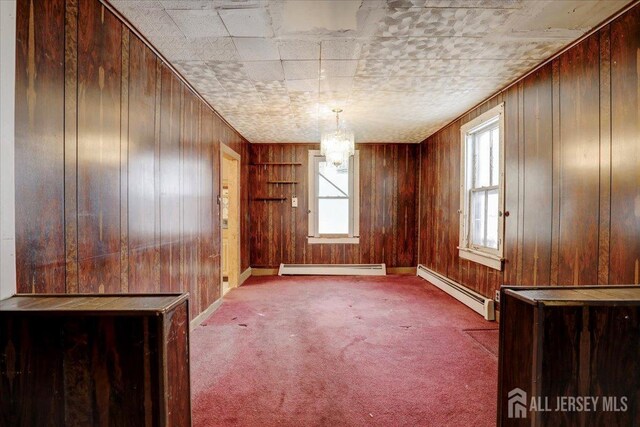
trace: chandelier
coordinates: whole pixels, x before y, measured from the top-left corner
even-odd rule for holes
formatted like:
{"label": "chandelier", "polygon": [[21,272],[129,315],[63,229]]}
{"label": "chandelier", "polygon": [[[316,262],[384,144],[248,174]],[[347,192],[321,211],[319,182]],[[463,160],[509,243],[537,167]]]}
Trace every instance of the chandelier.
{"label": "chandelier", "polygon": [[342,111],[340,108],[331,110],[336,113],[336,127],[335,131],[323,132],[321,136],[321,153],[326,159],[327,163],[332,165],[337,168],[341,168],[347,166],[350,158],[355,153],[354,132],[340,128],[339,115]]}

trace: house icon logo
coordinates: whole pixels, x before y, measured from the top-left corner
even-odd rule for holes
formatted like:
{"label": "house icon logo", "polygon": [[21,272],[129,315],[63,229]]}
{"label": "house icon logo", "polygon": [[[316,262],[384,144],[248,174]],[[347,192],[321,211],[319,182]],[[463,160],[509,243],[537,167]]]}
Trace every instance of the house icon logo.
{"label": "house icon logo", "polygon": [[527,418],[527,393],[523,390],[519,388],[513,388],[508,394],[508,418]]}

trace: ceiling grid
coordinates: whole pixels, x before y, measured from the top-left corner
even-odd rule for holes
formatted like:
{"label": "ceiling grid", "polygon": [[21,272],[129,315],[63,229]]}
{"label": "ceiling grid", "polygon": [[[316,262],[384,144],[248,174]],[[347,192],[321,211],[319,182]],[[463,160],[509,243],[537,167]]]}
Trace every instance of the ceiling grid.
{"label": "ceiling grid", "polygon": [[420,142],[449,121],[506,85],[581,36],[598,23],[624,6],[627,0],[594,1],[579,0],[258,0],[111,0],[112,4],[166,57],[216,110],[250,142],[318,142],[322,130],[333,126],[333,108],[343,108],[341,119],[355,133],[357,142]]}

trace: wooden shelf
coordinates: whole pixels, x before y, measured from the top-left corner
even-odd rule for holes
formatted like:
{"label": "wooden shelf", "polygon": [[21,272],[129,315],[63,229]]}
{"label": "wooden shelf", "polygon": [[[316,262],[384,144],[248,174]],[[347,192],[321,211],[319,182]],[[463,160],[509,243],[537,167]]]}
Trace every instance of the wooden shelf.
{"label": "wooden shelf", "polygon": [[279,180],[275,180],[273,181],[269,181],[266,183],[271,184],[297,184],[300,182],[296,181],[288,181],[284,180],[278,181]]}
{"label": "wooden shelf", "polygon": [[287,200],[287,197],[261,197],[252,199],[254,201],[282,201]]}
{"label": "wooden shelf", "polygon": [[303,164],[300,162],[262,162],[260,163],[254,163],[250,165],[255,166],[263,166],[272,165],[270,166],[283,165],[300,166]]}

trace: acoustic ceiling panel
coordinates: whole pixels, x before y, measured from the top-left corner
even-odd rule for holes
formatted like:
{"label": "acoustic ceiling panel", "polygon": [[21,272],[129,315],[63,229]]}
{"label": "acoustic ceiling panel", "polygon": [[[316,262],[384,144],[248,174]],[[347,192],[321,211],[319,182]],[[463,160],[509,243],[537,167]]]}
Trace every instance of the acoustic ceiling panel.
{"label": "acoustic ceiling panel", "polygon": [[348,0],[334,1],[300,0],[110,0],[119,9],[218,111],[251,142],[319,142],[321,130],[334,125],[332,109],[338,107],[345,110],[341,117],[354,131],[358,142],[420,142],[451,120],[525,73],[624,6],[629,0]]}

